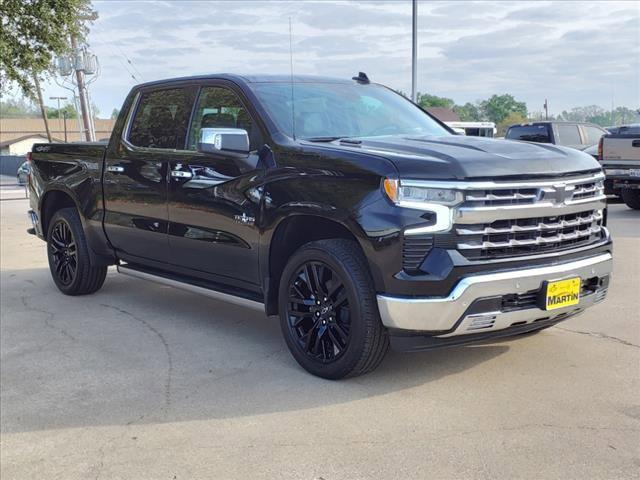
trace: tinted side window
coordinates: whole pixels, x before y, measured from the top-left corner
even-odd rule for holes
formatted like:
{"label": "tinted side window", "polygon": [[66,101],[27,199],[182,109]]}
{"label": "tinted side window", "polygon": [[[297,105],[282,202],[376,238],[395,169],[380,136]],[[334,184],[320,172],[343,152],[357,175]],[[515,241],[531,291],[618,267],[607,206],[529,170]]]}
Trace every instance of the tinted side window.
{"label": "tinted side window", "polygon": [[189,118],[193,102],[191,91],[183,88],[177,88],[143,93],[140,99],[136,113],[132,123],[128,140],[134,146],[183,150]]}
{"label": "tinted side window", "polygon": [[543,143],[550,143],[547,125],[525,125],[523,126],[518,126],[510,127],[506,135],[506,139],[510,139]]}
{"label": "tinted side window", "polygon": [[586,141],[587,145],[592,145],[597,143],[602,135],[606,133],[606,132],[598,128],[591,126],[583,126],[583,128],[586,133],[587,138]]}
{"label": "tinted side window", "polygon": [[255,123],[248,111],[234,92],[224,87],[205,87],[201,89],[195,112],[192,120],[188,145],[188,150],[196,150],[201,128],[237,128],[246,130],[249,136],[251,150],[257,149],[264,143],[259,128]]}
{"label": "tinted side window", "polygon": [[558,124],[556,125],[558,136],[556,143],[560,145],[578,145],[582,144],[581,139],[577,125],[563,124]]}

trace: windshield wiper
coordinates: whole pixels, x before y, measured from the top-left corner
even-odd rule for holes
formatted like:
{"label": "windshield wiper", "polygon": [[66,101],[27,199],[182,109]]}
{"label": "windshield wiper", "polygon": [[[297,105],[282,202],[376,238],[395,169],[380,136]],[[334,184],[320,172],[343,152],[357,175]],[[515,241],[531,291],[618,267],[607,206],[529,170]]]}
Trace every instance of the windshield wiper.
{"label": "windshield wiper", "polygon": [[361,141],[350,137],[334,136],[319,136],[317,137],[311,137],[303,139],[312,142],[332,142],[337,140],[341,140],[341,142],[357,144],[363,143]]}

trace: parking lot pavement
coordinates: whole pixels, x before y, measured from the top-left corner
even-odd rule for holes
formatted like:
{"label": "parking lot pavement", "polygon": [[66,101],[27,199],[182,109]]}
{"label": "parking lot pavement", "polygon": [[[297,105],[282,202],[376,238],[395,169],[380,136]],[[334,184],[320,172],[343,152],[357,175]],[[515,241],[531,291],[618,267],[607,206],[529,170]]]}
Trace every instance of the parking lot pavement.
{"label": "parking lot pavement", "polygon": [[364,478],[638,478],[640,470],[640,241],[640,213],[619,204],[611,207],[609,222],[615,237],[615,271],[607,301],[586,313],[540,333],[498,342],[416,354],[390,353],[379,369],[370,375],[339,382],[320,380],[302,371],[287,352],[276,321],[256,313],[183,292],[110,273],[103,289],[93,296],[66,298],[55,289],[46,266],[44,243],[27,235],[26,200],[1,201],[1,479],[108,478],[144,479],[239,478],[353,479]]}

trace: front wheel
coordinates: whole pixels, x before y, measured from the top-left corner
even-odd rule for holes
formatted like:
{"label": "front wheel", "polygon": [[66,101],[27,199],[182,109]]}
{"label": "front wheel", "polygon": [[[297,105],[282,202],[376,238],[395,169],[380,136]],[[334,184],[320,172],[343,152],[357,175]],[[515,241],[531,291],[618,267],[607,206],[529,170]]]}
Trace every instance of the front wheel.
{"label": "front wheel", "polygon": [[623,188],[621,192],[623,201],[629,208],[636,209],[640,209],[640,189],[635,189]]}
{"label": "front wheel", "polygon": [[342,239],[333,239],[313,242],[304,245],[291,257],[282,274],[279,292],[279,307],[281,328],[287,344],[293,356],[300,365],[312,374],[329,379],[338,379],[349,376],[357,376],[373,370],[380,364],[389,346],[388,334],[379,317],[375,292],[365,258],[355,242]]}
{"label": "front wheel", "polygon": [[47,239],[47,248],[49,265],[54,282],[61,292],[67,295],[81,295],[93,293],[101,288],[106,278],[107,266],[95,267],[91,265],[88,247],[78,212],[73,208],[64,208],[55,213],[49,224]]}

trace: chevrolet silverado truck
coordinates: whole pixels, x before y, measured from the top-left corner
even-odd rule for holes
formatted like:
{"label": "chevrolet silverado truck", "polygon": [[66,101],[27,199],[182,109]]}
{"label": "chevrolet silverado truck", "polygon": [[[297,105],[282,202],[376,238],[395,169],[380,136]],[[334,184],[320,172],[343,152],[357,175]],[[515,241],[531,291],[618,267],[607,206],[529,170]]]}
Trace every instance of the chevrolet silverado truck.
{"label": "chevrolet silverado truck", "polygon": [[633,209],[640,209],[640,124],[617,127],[617,133],[604,135],[600,140],[598,146],[598,157],[606,175],[606,184],[615,194],[620,195],[627,206]]}
{"label": "chevrolet silverado truck", "polygon": [[318,77],[212,75],[159,81],[135,86],[124,103],[108,144],[35,144],[31,157],[32,171],[29,179],[31,231],[46,242],[51,275],[59,290],[68,295],[92,294],[101,288],[110,264],[120,273],[188,290],[278,316],[282,332],[293,358],[310,373],[331,379],[368,373],[379,365],[390,346],[403,351],[419,351],[542,330],[581,312],[605,298],[612,266],[612,242],[604,222],[603,170],[594,158],[574,149],[534,143],[459,136],[409,100],[361,74],[348,80]]}

